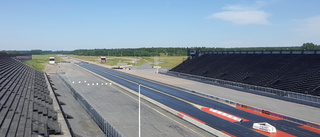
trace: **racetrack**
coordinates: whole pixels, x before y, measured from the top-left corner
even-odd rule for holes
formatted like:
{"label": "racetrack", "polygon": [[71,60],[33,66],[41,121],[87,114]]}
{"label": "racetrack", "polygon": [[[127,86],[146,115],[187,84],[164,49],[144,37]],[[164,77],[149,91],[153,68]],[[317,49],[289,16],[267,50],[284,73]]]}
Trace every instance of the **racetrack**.
{"label": "racetrack", "polygon": [[[107,81],[89,73],[74,65],[65,63],[59,65],[66,74],[60,74],[62,78],[69,82],[69,83],[86,101],[110,123],[119,131],[125,136],[138,136],[138,105],[137,96],[134,95],[116,87],[112,82]],[[142,99],[141,104],[141,132],[142,136],[151,136],[155,137],[170,136],[185,137],[208,136],[214,136],[207,132],[183,120],[148,102]]]}
{"label": "racetrack", "polygon": [[[275,118],[269,117],[265,117],[252,113],[244,111],[235,107],[203,97],[196,95],[191,92],[175,88],[175,87],[152,81],[146,79],[142,79],[137,77],[131,76],[108,69],[94,65],[83,63],[79,63],[78,65],[95,73],[109,79],[126,87],[135,91],[138,89],[138,84],[142,84],[141,92],[142,94],[159,102],[176,110],[187,114],[199,120],[205,122],[209,126],[235,136],[265,136],[267,135],[256,131],[251,129],[253,122],[267,122],[276,127],[279,132],[276,134],[271,135],[273,136],[319,136],[319,134],[299,127],[300,125],[290,122]],[[236,122],[213,115],[204,111],[206,109],[201,109],[201,107],[206,108],[211,108],[219,110],[244,119],[246,120],[243,122]]]}

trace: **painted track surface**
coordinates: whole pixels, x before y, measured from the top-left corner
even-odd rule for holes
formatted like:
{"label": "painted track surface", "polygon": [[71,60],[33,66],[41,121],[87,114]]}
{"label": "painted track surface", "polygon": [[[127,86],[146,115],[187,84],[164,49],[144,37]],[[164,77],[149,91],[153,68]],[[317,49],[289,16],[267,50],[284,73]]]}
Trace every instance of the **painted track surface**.
{"label": "painted track surface", "polygon": [[[142,94],[176,110],[182,112],[191,116],[201,121],[204,121],[207,125],[219,130],[226,132],[234,136],[241,136],[245,137],[250,136],[313,136],[319,136],[319,134],[299,127],[300,125],[289,122],[283,120],[268,118],[244,111],[228,105],[208,99],[203,97],[197,96],[191,93],[186,91],[182,91],[169,86],[165,86],[160,83],[153,82],[135,77],[127,75],[108,69],[94,65],[83,63],[79,63],[78,65],[95,73],[109,79],[122,85],[135,91],[138,91],[138,84],[142,84],[141,92]],[[201,110],[197,108],[193,105],[187,102],[189,102],[209,108],[217,109],[222,111],[248,120],[243,122],[234,122],[223,119],[217,116],[212,115]],[[253,122],[267,122],[276,127],[279,132],[276,134],[265,134],[255,131],[251,129]]]}
{"label": "painted track surface", "polygon": [[[62,79],[69,83],[72,88],[88,102],[91,106],[94,109],[108,122],[124,136],[129,137],[133,136],[134,137],[138,136],[138,97],[118,87],[110,81],[98,77],[72,64],[60,64],[60,66],[65,73],[60,75]],[[142,99],[141,102],[141,136],[146,137],[163,137],[167,136],[182,137],[207,137],[212,135],[179,118],[171,114],[159,107]]]}

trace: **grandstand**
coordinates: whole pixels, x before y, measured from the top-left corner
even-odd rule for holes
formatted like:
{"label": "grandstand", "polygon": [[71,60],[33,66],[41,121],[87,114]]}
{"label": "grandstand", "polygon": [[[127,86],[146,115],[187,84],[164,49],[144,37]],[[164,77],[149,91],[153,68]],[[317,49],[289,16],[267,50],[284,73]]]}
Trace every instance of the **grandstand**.
{"label": "grandstand", "polygon": [[184,73],[201,76],[218,79],[236,82],[258,86],[265,87],[306,94],[320,96],[320,62],[320,51],[248,51],[246,52],[206,52],[201,56],[197,58],[187,60],[170,70],[175,72]]}
{"label": "grandstand", "polygon": [[48,136],[52,134],[61,134],[61,129],[60,125],[57,121],[57,112],[55,112],[51,102],[54,101],[50,98],[49,93],[44,75],[40,72],[14,59],[9,58],[7,54],[0,53],[0,135],[3,136],[26,136],[24,137],[41,135],[44,136]]}

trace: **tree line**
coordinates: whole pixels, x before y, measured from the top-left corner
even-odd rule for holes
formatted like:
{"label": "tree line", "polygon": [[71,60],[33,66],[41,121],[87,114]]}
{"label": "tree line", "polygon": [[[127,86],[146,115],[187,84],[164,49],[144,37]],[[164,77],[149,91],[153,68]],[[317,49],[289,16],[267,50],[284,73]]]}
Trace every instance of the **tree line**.
{"label": "tree line", "polygon": [[202,51],[261,51],[282,50],[320,50],[320,45],[316,45],[312,43],[305,43],[301,46],[291,47],[249,47],[231,48],[227,48],[205,47],[190,47],[192,48],[183,47],[175,48],[177,47],[161,48],[135,48],[129,49],[131,48],[123,49],[83,49],[75,50],[74,49],[73,54],[77,55],[88,56],[186,56],[187,54],[188,49],[196,49]]}
{"label": "tree line", "polygon": [[74,49],[73,54],[77,55],[92,56],[182,56],[187,55],[187,48],[129,48],[125,49],[83,49],[75,50]]}
{"label": "tree line", "polygon": [[111,49],[79,49],[72,51],[44,51],[40,50],[22,51],[1,51],[11,54],[30,54],[34,55],[49,54],[71,54],[85,56],[186,56],[187,54],[188,49],[196,49],[202,51],[260,51],[281,50],[320,50],[320,45],[318,45],[311,43],[305,43],[301,46],[291,47],[248,47],[230,48],[208,47],[189,47],[191,48],[185,47],[166,47],[138,48],[133,48]]}
{"label": "tree line", "polygon": [[4,50],[0,51],[2,53],[12,54],[16,54],[29,55],[27,54],[36,55],[52,54],[72,54],[73,51],[62,51],[64,50],[59,51],[43,50],[45,51],[41,50],[21,50],[23,51],[15,50]]}

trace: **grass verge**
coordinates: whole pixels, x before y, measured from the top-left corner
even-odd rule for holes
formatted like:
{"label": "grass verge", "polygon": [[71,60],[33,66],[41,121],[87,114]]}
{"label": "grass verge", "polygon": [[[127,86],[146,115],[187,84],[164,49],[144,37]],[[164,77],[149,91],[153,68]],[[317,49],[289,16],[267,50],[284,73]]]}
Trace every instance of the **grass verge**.
{"label": "grass verge", "polygon": [[23,62],[27,65],[41,72],[43,72],[46,66],[46,65],[49,61],[49,57],[55,57],[55,62],[66,62],[66,61],[55,55],[47,54],[49,55],[32,55],[32,60],[30,60],[25,62]]}
{"label": "grass verge", "polygon": [[[165,56],[147,57],[115,57],[109,56],[111,57],[106,57],[106,63],[104,64],[112,66],[119,64],[117,63],[127,63],[128,65],[139,66],[143,64],[151,63],[153,65],[157,65],[163,67],[174,67],[183,62],[183,58],[186,56]],[[101,56],[84,56],[72,55],[68,55],[68,56],[84,60],[89,61],[95,62],[99,62],[100,59],[98,58]],[[137,59],[138,60],[134,63],[133,64],[129,58],[133,59]]]}

